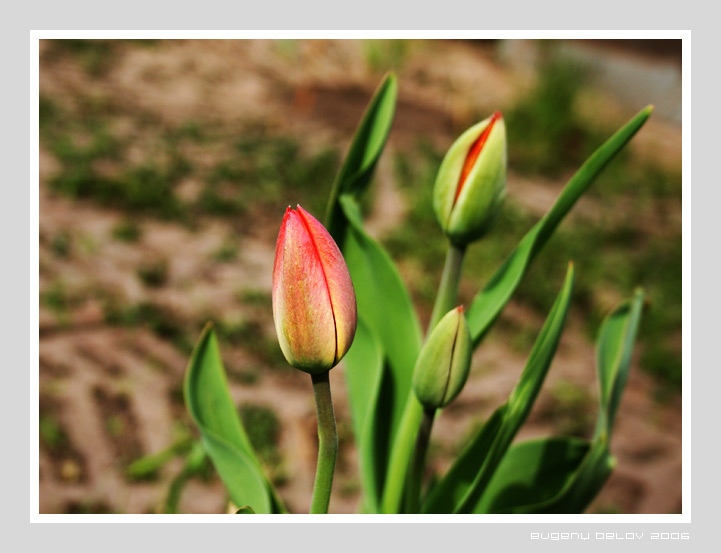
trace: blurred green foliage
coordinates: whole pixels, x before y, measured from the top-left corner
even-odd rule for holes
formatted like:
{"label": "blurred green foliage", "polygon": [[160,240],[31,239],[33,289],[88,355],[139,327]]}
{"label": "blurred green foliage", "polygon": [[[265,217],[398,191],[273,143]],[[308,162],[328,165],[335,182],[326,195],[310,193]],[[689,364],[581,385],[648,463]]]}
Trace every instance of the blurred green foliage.
{"label": "blurred green foliage", "polygon": [[392,39],[375,39],[371,40],[364,40],[362,44],[366,63],[369,69],[378,74],[382,74],[388,71],[397,71],[402,68],[408,57],[409,50],[411,49],[413,42],[408,40]]}
{"label": "blurred green foliage", "polygon": [[159,259],[152,262],[141,265],[137,270],[138,277],[147,287],[158,288],[163,286],[167,283],[168,277],[168,262],[164,259]]}
{"label": "blurred green foliage", "polygon": [[108,298],[104,306],[105,322],[111,325],[133,327],[146,327],[159,337],[172,343],[184,353],[188,354],[192,351],[195,329],[188,329],[173,312],[166,308],[151,302],[143,302],[133,305],[125,306],[114,300]]}
{"label": "blurred green foliage", "polygon": [[228,239],[213,253],[212,258],[216,261],[222,263],[227,263],[232,262],[238,259],[238,243],[233,239]]}
{"label": "blurred green foliage", "polygon": [[338,164],[338,151],[329,148],[308,154],[302,152],[299,142],[288,137],[274,136],[255,131],[240,137],[236,142],[232,154],[218,162],[205,177],[205,186],[199,197],[198,205],[203,212],[211,215],[228,216],[242,215],[260,207],[276,209],[280,206],[301,203],[311,212],[322,213]]}
{"label": "blurred green foliage", "polygon": [[590,439],[593,432],[596,415],[597,403],[595,398],[588,388],[565,379],[561,379],[555,382],[550,389],[550,398],[543,416],[554,424],[554,434]]}
{"label": "blurred green foliage", "polygon": [[254,450],[269,472],[269,477],[278,485],[285,477],[282,469],[282,457],[278,447],[281,430],[281,423],[275,412],[270,407],[249,403],[244,403],[239,408],[240,416]]}
{"label": "blurred green foliage", "polygon": [[528,174],[539,174],[551,177],[559,176],[563,170],[577,168],[607,136],[588,126],[575,109],[578,96],[582,89],[585,75],[583,68],[553,57],[539,71],[540,76],[536,85],[529,93],[503,114],[507,127],[509,165],[517,171]]}
{"label": "blurred green foliage", "polygon": [[67,436],[56,417],[47,413],[41,413],[39,420],[39,430],[41,443],[52,452],[68,445],[68,441]]}
{"label": "blurred green foliage", "polygon": [[112,228],[112,236],[117,240],[122,242],[133,243],[138,242],[141,238],[143,233],[142,226],[138,223],[130,219],[125,219]]}
{"label": "blurred green foliage", "polygon": [[[49,183],[54,190],[70,198],[85,199],[135,215],[144,214],[163,219],[191,223],[199,215],[228,217],[253,216],[258,208],[278,209],[278,205],[301,203],[311,212],[322,213],[338,164],[339,156],[336,148],[329,147],[307,152],[302,149],[298,140],[289,137],[274,135],[261,128],[253,128],[240,135],[229,153],[210,166],[194,163],[193,156],[202,155],[203,149],[214,150],[229,139],[225,130],[186,121],[176,127],[161,126],[146,130],[152,134],[152,147],[148,148],[142,114],[135,114],[137,127],[134,133],[120,135],[109,130],[115,114],[111,106],[101,102],[83,104],[77,111],[63,110],[47,96],[40,96],[40,133],[42,141],[61,166]],[[178,192],[179,185],[191,177],[203,184],[196,198],[184,199]],[[130,161],[130,153],[139,149],[146,151],[146,159]],[[121,233],[121,240],[134,235]]]}

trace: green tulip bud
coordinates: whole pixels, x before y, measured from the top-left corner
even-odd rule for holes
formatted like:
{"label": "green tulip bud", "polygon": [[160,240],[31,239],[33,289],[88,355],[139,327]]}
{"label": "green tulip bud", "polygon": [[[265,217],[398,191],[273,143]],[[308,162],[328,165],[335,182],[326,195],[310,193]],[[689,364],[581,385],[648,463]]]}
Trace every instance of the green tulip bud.
{"label": "green tulip bud", "polygon": [[470,370],[472,349],[472,340],[464,314],[463,306],[459,306],[446,314],[437,324],[420,353],[414,369],[412,385],[415,393],[421,403],[427,408],[440,408],[450,403],[460,392],[465,384]]}
{"label": "green tulip bud", "polygon": [[507,157],[506,152],[506,135],[505,126],[501,113],[497,111],[494,115],[475,125],[462,134],[452,145],[441,163],[435,185],[433,202],[436,215],[442,228],[451,241],[459,246],[464,246],[481,237],[490,227],[496,217],[505,194]]}

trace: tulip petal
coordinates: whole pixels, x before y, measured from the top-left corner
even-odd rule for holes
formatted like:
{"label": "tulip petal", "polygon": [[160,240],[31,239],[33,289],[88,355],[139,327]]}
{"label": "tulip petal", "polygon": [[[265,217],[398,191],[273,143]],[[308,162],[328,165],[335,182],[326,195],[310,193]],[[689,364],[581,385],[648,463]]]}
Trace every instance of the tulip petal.
{"label": "tulip petal", "polygon": [[337,245],[321,223],[300,206],[298,206],[298,213],[306,225],[315,245],[319,260],[324,272],[331,305],[333,311],[336,334],[336,340],[335,363],[338,363],[349,349],[355,334],[357,319],[357,310],[355,294],[350,275],[344,259]]}
{"label": "tulip petal", "polygon": [[289,207],[286,211],[278,238],[273,274],[273,315],[280,346],[286,358],[292,366],[312,373],[327,370],[335,363],[336,351],[336,333],[333,313],[324,270],[314,243],[301,216]]}

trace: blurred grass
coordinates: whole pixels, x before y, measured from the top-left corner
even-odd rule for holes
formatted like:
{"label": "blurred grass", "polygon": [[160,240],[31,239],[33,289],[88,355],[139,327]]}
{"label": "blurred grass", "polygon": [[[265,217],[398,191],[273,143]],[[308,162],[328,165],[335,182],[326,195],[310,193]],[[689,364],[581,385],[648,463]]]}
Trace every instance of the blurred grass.
{"label": "blurred grass", "polygon": [[275,412],[267,406],[248,403],[244,403],[239,408],[240,416],[254,450],[258,455],[261,461],[268,471],[270,479],[277,485],[281,485],[286,478],[282,465],[283,459],[278,446],[281,432],[281,423]]}
{"label": "blurred grass", "polygon": [[[143,118],[135,113],[135,132],[125,136],[110,131],[113,120],[117,115],[102,102],[96,107],[89,101],[75,111],[63,110],[51,98],[40,96],[40,134],[42,143],[59,162],[59,170],[50,180],[51,189],[69,198],[84,199],[132,214],[146,214],[160,219],[190,223],[199,215],[235,218],[243,216],[252,218],[259,208],[276,209],[278,205],[301,203],[311,212],[322,213],[339,161],[338,148],[329,146],[317,151],[304,151],[298,139],[278,135],[259,127],[237,134],[231,151],[209,166],[193,161],[207,152],[214,152],[233,139],[226,130],[196,122],[186,122],[174,127],[165,125],[143,132]],[[177,190],[190,178],[203,184],[196,198],[185,199]],[[141,149],[147,158],[139,161],[130,156]]]}
{"label": "blurred grass", "polygon": [[125,305],[115,299],[111,298],[106,300],[104,307],[104,315],[105,323],[114,326],[137,327],[146,327],[157,336],[173,344],[184,354],[189,355],[192,350],[194,342],[197,336],[197,332],[186,324],[180,321],[176,315],[168,309],[149,301],[142,302],[132,305]]}

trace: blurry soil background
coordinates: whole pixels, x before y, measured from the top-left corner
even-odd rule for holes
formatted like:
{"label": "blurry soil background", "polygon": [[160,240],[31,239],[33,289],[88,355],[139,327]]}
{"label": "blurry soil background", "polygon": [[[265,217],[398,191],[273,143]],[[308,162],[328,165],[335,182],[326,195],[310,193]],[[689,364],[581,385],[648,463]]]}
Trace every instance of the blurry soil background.
{"label": "blurry soil background", "polygon": [[[440,415],[433,432],[429,464],[432,470],[445,471],[472,432],[508,395],[559,288],[569,259],[577,266],[576,288],[566,329],[544,387],[519,439],[552,434],[590,436],[597,405],[593,342],[600,320],[619,301],[643,285],[649,300],[612,443],[618,466],[589,511],[599,513],[677,513],[681,507],[681,220],[680,41],[332,41],[324,40],[184,41],[53,40],[40,44],[40,316],[39,385],[40,512],[47,513],[217,513],[226,511],[227,497],[208,460],[192,447],[196,434],[183,405],[182,381],[190,351],[206,320],[215,321],[234,398],[267,470],[292,512],[308,512],[315,464],[316,426],[310,378],[286,365],[278,346],[272,321],[270,290],[275,239],[285,207],[299,203],[320,218],[340,161],[366,105],[385,72],[392,68],[399,77],[399,98],[393,130],[365,203],[369,231],[386,246],[410,289],[423,324],[428,321],[446,247],[431,209],[431,190],[440,159],[454,138],[469,126],[500,108],[507,122],[509,161],[508,196],[502,217],[489,236],[469,249],[460,294],[466,304],[525,233],[552,203],[573,171],[607,136],[647,103],[657,105],[651,120],[583,198],[546,247],[476,355],[470,379],[460,397]],[[340,436],[340,452],[330,511],[355,513],[359,496],[358,468],[341,365],[331,372]]]}

